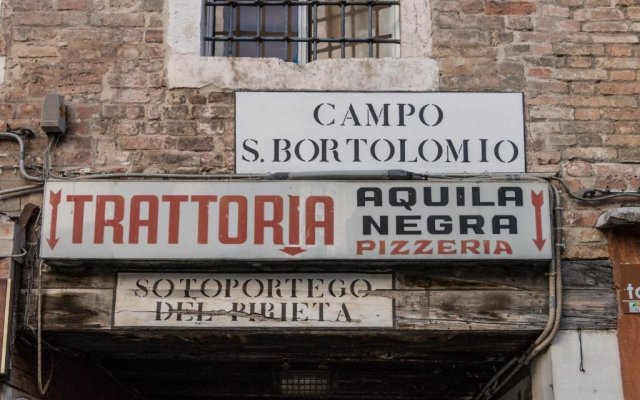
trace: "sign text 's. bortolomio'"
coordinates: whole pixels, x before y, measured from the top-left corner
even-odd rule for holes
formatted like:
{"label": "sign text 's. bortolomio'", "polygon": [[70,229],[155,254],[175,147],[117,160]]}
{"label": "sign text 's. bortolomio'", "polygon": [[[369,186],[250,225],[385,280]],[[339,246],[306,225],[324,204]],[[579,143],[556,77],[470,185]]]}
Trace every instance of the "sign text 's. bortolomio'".
{"label": "sign text 's. bortolomio'", "polygon": [[237,92],[236,97],[236,168],[238,173],[259,173],[301,171],[401,169],[414,172],[429,173],[525,172],[524,123],[523,95],[519,93],[357,92]]}

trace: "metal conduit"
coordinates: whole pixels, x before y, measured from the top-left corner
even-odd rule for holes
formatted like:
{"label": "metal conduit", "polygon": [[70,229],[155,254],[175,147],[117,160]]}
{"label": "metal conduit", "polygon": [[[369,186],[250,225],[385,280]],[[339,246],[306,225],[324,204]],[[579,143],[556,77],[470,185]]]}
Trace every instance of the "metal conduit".
{"label": "metal conduit", "polygon": [[[563,247],[562,223],[563,211],[560,193],[554,186],[550,184],[553,195],[553,216],[554,224],[553,247],[553,257],[550,263],[548,276],[549,290],[549,315],[546,326],[536,340],[522,356],[513,358],[504,366],[498,372],[483,388],[473,400],[490,400],[505,387],[516,374],[525,366],[530,364],[533,359],[550,345],[558,331],[560,326],[562,307],[562,281],[561,258]],[[502,378],[510,370],[509,374]]]}
{"label": "metal conduit", "polygon": [[22,177],[26,180],[34,182],[44,182],[44,178],[35,176],[29,175],[25,168],[24,157],[25,159],[25,148],[24,141],[21,136],[14,133],[8,132],[0,132],[0,139],[10,139],[18,142],[19,146],[19,157],[18,155],[19,170]]}

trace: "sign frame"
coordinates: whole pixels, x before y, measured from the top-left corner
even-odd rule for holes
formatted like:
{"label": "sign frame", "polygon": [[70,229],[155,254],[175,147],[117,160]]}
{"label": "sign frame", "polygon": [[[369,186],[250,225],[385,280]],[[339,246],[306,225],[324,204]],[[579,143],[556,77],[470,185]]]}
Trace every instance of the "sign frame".
{"label": "sign frame", "polygon": [[[521,108],[522,126],[521,137],[513,137],[518,140],[521,140],[522,160],[521,170],[517,171],[500,171],[498,172],[486,171],[486,173],[497,174],[524,174],[528,173],[527,122],[525,113],[526,107],[524,92],[490,91],[422,91],[400,90],[382,90],[378,91],[370,90],[332,90],[328,91],[322,90],[295,90],[281,89],[265,90],[241,89],[234,92],[234,173],[239,174],[246,173],[250,174],[265,173],[266,172],[239,172],[238,164],[239,150],[241,147],[238,142],[238,94],[255,93],[291,93],[296,94],[300,93],[321,94],[397,94],[401,95],[406,94],[433,94],[437,95],[442,94],[465,95],[514,95],[519,94],[521,98],[520,104]],[[460,172],[412,171],[409,169],[394,167],[384,167],[382,164],[380,168],[359,169],[363,171],[368,170],[404,170],[420,174],[428,174],[469,175],[469,172],[459,171]],[[343,168],[332,169],[328,171],[346,171],[357,172],[352,167],[353,163],[345,165]],[[299,167],[286,170],[270,171],[266,173],[291,172],[299,172]],[[317,169],[305,169],[305,172],[319,171]]]}
{"label": "sign frame", "polygon": [[[111,260],[211,261],[292,260],[442,261],[520,260],[551,260],[552,224],[549,187],[547,182],[539,180],[434,180],[425,181],[261,181],[257,182],[149,181],[48,181],[45,192],[41,257],[50,260]],[[160,240],[148,238],[151,227],[130,223],[129,216],[134,219],[132,197],[155,197],[155,233]],[[273,220],[275,203],[261,202],[262,217],[258,218],[257,197],[280,197],[280,240],[276,240],[276,228],[265,223]],[[163,195],[191,193],[190,202],[186,199],[176,207],[183,210],[173,222],[180,225],[169,225],[169,204]],[[203,194],[221,196],[207,205],[216,213],[213,217],[198,215],[203,206],[193,198]],[[244,215],[240,217],[239,210],[222,206],[223,200],[241,193],[245,196]],[[95,202],[106,198],[118,197],[120,219],[114,223],[114,202],[97,211]],[[237,218],[244,218],[243,240],[234,242],[224,240],[220,229],[225,229],[227,239],[236,234]],[[403,197],[408,190],[414,192],[413,209],[389,197],[394,190]],[[136,220],[152,218],[147,210],[138,202]],[[395,250],[385,250],[383,241],[395,240],[400,236],[406,243],[395,243]],[[371,190],[381,192],[379,201],[366,198]],[[199,230],[208,225],[207,241],[201,242]],[[290,216],[295,199],[299,205],[298,216]],[[101,222],[102,239],[96,237],[98,217]],[[199,229],[184,225],[186,219],[198,223]],[[505,228],[509,239],[516,242],[510,244],[502,239]],[[120,241],[116,241],[114,224],[118,225]],[[448,224],[448,233],[435,225]],[[389,226],[381,231],[380,225],[384,219]],[[479,219],[479,229],[474,228],[473,218]],[[78,201],[78,194],[88,202]],[[408,217],[400,217],[408,212],[413,213]],[[413,246],[411,253],[405,246]],[[534,191],[539,198],[534,202]],[[459,197],[464,192],[462,203]]]}

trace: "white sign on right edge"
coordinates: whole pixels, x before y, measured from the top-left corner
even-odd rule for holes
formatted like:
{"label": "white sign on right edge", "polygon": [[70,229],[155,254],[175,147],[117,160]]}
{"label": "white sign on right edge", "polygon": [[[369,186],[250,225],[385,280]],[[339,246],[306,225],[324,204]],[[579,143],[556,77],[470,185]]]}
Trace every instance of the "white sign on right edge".
{"label": "white sign on right edge", "polygon": [[267,173],[301,171],[378,170],[399,169],[419,173],[526,173],[523,93],[373,92],[236,92],[236,173]]}

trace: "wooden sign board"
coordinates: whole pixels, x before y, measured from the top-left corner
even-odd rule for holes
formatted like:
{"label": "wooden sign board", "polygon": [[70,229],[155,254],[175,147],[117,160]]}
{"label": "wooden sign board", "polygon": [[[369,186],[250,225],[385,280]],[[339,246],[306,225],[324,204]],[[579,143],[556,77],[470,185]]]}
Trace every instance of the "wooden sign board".
{"label": "wooden sign board", "polygon": [[619,299],[620,299],[622,312],[626,314],[640,314],[640,265],[630,264],[622,264],[620,267],[620,273],[621,281]]}
{"label": "wooden sign board", "polygon": [[119,273],[115,297],[114,327],[205,328],[369,328],[392,328],[394,324],[394,301],[389,297],[385,297],[385,292],[393,289],[393,275],[388,273],[157,273]]}

